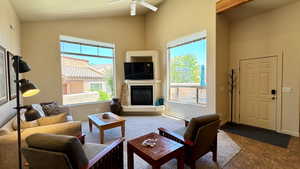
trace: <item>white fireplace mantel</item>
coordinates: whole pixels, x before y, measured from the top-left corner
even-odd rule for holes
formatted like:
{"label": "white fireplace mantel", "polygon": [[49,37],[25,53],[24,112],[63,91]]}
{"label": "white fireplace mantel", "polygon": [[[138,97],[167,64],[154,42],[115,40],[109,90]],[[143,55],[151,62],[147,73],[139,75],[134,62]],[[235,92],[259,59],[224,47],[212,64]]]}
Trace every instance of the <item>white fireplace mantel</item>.
{"label": "white fireplace mantel", "polygon": [[[127,89],[128,93],[127,100],[128,105],[124,105],[122,106],[124,111],[127,112],[148,112],[146,113],[155,112],[161,112],[165,110],[165,106],[164,105],[160,106],[155,106],[155,102],[159,97],[160,92],[161,81],[159,78],[159,65],[158,60],[159,62],[158,56],[159,58],[159,52],[154,50],[147,50],[143,51],[128,51],[126,55],[126,62],[153,62],[154,72],[154,79],[152,80],[127,80],[123,81],[127,84]],[[152,86],[153,88],[153,105],[131,105],[131,87],[133,86]]]}

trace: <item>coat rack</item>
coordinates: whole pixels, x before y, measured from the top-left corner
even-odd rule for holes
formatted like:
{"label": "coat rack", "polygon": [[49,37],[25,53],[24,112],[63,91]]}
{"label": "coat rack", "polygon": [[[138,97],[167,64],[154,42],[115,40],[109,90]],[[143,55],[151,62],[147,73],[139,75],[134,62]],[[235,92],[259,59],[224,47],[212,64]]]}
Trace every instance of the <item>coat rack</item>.
{"label": "coat rack", "polygon": [[236,73],[234,69],[232,69],[229,73],[228,79],[229,87],[230,103],[230,114],[231,112],[230,116],[231,114],[230,120],[230,124],[234,124],[233,120],[234,106],[234,91],[237,85],[236,82],[237,82],[237,78]]}

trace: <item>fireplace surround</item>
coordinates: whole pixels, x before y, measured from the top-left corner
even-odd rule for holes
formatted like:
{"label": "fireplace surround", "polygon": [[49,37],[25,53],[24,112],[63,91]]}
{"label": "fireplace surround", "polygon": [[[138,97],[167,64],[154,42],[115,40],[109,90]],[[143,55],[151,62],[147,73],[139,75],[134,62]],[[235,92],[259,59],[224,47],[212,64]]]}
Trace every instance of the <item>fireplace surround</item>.
{"label": "fireplace surround", "polygon": [[124,89],[122,86],[122,90],[124,94],[124,99],[127,99],[123,103],[122,107],[125,114],[130,114],[134,115],[143,114],[143,115],[147,114],[151,115],[156,114],[161,114],[165,109],[165,105],[156,106],[155,104],[156,100],[160,98],[161,96],[160,90],[161,86],[161,80],[159,80],[159,52],[154,50],[145,50],[141,51],[128,51],[126,54],[126,63],[139,62],[153,62],[153,68],[154,74],[153,79],[145,80],[126,80],[125,78],[124,84],[125,82]]}

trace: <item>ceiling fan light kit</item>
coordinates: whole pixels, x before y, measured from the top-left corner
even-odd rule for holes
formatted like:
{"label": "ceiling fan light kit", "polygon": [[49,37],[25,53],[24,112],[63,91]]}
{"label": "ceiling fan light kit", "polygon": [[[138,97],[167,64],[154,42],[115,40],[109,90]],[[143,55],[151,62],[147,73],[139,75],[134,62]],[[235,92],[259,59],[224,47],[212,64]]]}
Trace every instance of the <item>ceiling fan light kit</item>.
{"label": "ceiling fan light kit", "polygon": [[137,9],[136,1],[132,1],[130,6],[131,10],[130,12],[131,16],[135,16],[136,14],[136,7]]}

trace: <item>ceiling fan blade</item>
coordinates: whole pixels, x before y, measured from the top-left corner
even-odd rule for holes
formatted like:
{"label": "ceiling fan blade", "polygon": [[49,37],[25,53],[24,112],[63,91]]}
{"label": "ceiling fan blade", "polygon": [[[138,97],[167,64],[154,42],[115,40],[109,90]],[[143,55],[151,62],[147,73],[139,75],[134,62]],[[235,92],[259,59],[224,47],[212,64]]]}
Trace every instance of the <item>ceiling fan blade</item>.
{"label": "ceiling fan blade", "polygon": [[115,4],[123,1],[121,0],[107,0],[107,3],[110,4]]}
{"label": "ceiling fan blade", "polygon": [[143,0],[142,0],[138,2],[141,3],[139,4],[151,10],[156,12],[158,9],[157,7]]}
{"label": "ceiling fan blade", "polygon": [[136,16],[136,7],[137,5],[135,0],[133,0],[130,5],[131,10],[130,14],[132,15],[130,16]]}

